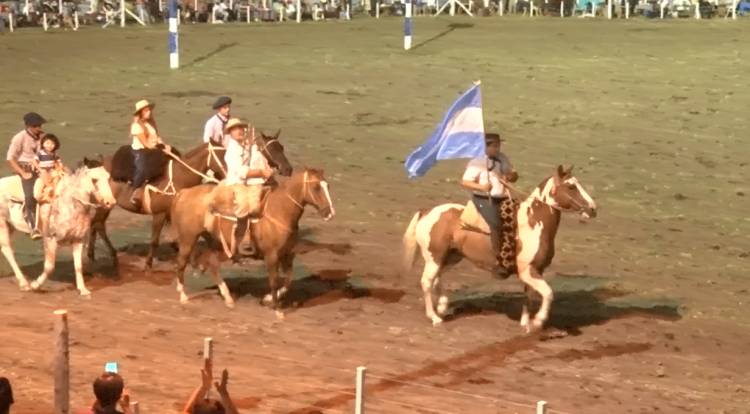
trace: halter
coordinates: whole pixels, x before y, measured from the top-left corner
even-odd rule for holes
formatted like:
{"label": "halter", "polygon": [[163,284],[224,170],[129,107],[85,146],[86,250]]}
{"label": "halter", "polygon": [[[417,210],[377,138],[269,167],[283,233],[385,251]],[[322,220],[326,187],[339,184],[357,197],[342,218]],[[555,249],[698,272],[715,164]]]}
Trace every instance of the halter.
{"label": "halter", "polygon": [[281,145],[278,139],[279,138],[271,138],[267,140],[266,140],[265,136],[261,138],[264,140],[264,145],[261,147],[259,147],[260,152],[265,156],[267,160],[271,161],[279,167],[279,166],[273,158],[268,150],[268,149],[270,145],[275,143],[279,145]]}
{"label": "halter", "polygon": [[[584,206],[580,203],[575,200],[570,196],[568,194],[564,194],[568,199],[578,210],[570,209],[564,209],[558,206],[555,206],[548,203],[543,199],[538,197],[534,197],[552,209],[557,210],[563,213],[567,212],[572,213],[576,213],[580,212],[584,210]],[[517,193],[526,199],[531,196],[531,194],[527,194],[519,190],[505,180],[501,178],[499,180],[504,186],[512,191]],[[558,187],[557,185],[554,187]]]}
{"label": "halter", "polygon": [[[321,183],[322,180],[308,180],[308,171],[305,171],[303,178],[302,201],[304,201],[305,196],[308,192],[313,202],[313,204],[317,204],[317,200],[314,194],[310,192],[307,183]],[[304,211],[304,206],[293,197],[289,192],[285,192],[286,196],[297,206]]]}
{"label": "halter", "polygon": [[216,153],[216,150],[222,150],[226,151],[226,148],[222,146],[214,146],[209,140],[208,147],[209,155],[207,158],[206,168],[210,170],[211,161],[215,161],[219,167],[225,178],[227,176],[227,172],[222,163],[221,160]]}

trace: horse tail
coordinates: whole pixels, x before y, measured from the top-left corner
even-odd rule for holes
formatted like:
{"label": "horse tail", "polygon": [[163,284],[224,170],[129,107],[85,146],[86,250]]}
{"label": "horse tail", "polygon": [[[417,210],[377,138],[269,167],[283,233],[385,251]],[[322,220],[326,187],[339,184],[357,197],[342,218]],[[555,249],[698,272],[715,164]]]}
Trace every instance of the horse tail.
{"label": "horse tail", "polygon": [[402,258],[401,275],[407,275],[411,270],[414,264],[417,249],[416,230],[419,221],[422,215],[420,212],[415,213],[406,230],[403,236],[402,243]]}

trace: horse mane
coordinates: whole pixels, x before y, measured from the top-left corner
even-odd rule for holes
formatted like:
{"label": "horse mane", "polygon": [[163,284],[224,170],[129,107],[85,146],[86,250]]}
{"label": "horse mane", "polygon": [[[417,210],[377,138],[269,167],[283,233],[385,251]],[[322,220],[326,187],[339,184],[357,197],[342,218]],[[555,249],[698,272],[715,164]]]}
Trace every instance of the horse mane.
{"label": "horse mane", "polygon": [[191,157],[195,155],[206,148],[207,144],[204,143],[192,149],[180,157],[184,159]]}

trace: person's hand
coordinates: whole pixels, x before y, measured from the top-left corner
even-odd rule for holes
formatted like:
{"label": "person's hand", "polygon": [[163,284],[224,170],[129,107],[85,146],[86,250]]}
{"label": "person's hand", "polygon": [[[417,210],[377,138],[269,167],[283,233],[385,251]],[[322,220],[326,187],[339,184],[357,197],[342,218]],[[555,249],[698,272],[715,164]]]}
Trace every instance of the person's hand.
{"label": "person's hand", "polygon": [[127,390],[124,390],[120,400],[119,403],[123,411],[128,412],[129,412],[130,408],[130,399],[129,390],[125,389]]}
{"label": "person's hand", "polygon": [[519,177],[517,172],[516,171],[512,171],[512,172],[506,175],[506,177],[505,177],[508,182],[515,183],[518,179]]}
{"label": "person's hand", "polygon": [[222,395],[227,395],[228,393],[227,384],[228,386],[228,370],[224,369],[222,373],[222,375],[221,382],[215,382],[214,384],[218,392]]}
{"label": "person's hand", "polygon": [[492,184],[491,183],[487,183],[483,185],[479,185],[480,188],[482,192],[490,192],[492,188]]}
{"label": "person's hand", "polygon": [[265,168],[262,173],[264,179],[267,179],[273,176],[274,174],[274,173],[273,169],[269,168]]}
{"label": "person's hand", "polygon": [[24,171],[21,173],[21,177],[25,180],[28,180],[32,178],[33,176],[30,172]]}
{"label": "person's hand", "polygon": [[206,390],[206,391],[210,389],[212,384],[212,363],[210,359],[205,359],[204,367],[201,371],[202,381],[202,388]]}

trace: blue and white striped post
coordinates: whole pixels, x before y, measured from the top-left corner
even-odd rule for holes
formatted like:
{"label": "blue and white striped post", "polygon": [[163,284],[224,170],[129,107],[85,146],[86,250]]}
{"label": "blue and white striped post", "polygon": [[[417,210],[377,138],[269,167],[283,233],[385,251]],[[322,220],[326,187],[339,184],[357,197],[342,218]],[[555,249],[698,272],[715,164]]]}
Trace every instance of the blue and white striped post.
{"label": "blue and white striped post", "polygon": [[404,34],[404,50],[410,50],[412,43],[412,0],[405,0],[405,11]]}
{"label": "blue and white striped post", "polygon": [[177,0],[168,0],[168,21],[169,29],[168,42],[170,66],[171,69],[175,69],[179,68],[178,34],[178,24],[177,19],[178,15],[177,4]]}

